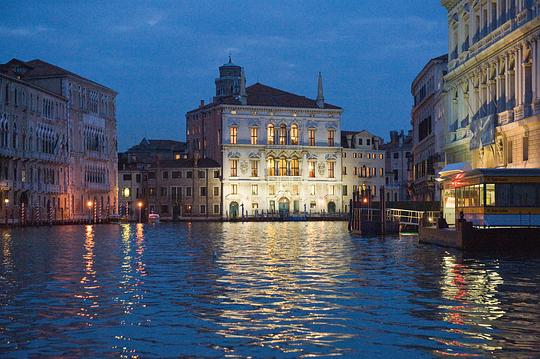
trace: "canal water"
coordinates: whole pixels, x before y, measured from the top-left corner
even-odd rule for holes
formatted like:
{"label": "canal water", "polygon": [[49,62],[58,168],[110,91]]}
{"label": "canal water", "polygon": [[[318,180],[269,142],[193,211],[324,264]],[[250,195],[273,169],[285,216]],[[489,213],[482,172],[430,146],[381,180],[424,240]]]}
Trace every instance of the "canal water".
{"label": "canal water", "polygon": [[54,356],[79,357],[170,357],[177,356],[216,357],[310,357],[315,356],[372,357],[376,356],[409,357],[458,356],[540,357],[540,259],[518,257],[473,257],[439,247],[418,244],[416,236],[354,237],[348,234],[345,223],[320,222],[298,223],[196,223],[190,224],[67,226],[0,230],[0,357]]}

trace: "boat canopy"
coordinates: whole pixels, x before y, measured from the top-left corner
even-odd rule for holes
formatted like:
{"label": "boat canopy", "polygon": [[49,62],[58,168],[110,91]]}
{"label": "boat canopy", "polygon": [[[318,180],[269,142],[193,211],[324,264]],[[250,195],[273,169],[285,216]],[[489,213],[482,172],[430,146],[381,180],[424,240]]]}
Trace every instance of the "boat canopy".
{"label": "boat canopy", "polygon": [[457,174],[467,172],[472,170],[472,168],[469,162],[461,162],[457,163],[448,164],[440,171],[439,172],[439,178],[437,178],[438,181],[442,181],[445,177],[449,177]]}

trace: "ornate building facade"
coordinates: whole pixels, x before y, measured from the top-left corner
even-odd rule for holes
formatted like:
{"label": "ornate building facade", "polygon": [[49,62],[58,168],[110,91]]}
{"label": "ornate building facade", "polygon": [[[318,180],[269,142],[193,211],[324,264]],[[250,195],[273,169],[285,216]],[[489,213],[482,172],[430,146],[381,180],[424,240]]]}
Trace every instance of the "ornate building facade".
{"label": "ornate building facade", "polygon": [[230,62],[220,67],[220,78],[216,79],[216,96],[211,104],[205,105],[187,113],[187,143],[190,154],[214,159],[222,165],[223,203],[223,216],[230,218],[244,214],[273,213],[336,212],[342,210],[341,145],[341,108],[324,102],[322,80],[319,74],[318,94],[315,100],[280,90],[259,83],[246,87],[244,69]]}
{"label": "ornate building facade", "polygon": [[411,90],[414,100],[411,116],[411,122],[413,130],[412,169],[412,181],[410,187],[412,199],[416,201],[438,201],[440,196],[437,180],[435,181],[436,174],[444,167],[444,136],[446,125],[444,114],[444,104],[443,77],[447,72],[447,54],[430,60],[424,67],[412,83]]}
{"label": "ornate building facade", "polygon": [[[31,199],[28,205],[37,209],[45,203],[48,215],[61,212],[63,219],[88,218],[89,212],[98,220],[116,212],[117,204],[117,147],[115,107],[116,92],[102,85],[61,68],[40,60],[24,61],[14,59],[1,66],[0,72],[7,76],[17,79],[19,85],[8,85],[7,98],[17,97],[15,90],[24,83],[26,87],[25,104],[28,108],[27,117],[35,115],[43,123],[41,127],[35,125],[18,134],[20,146],[13,150],[19,151],[14,156],[24,158],[22,151],[36,151],[35,142],[32,149],[28,149],[30,137],[36,142],[39,136],[39,146],[45,146],[46,155],[42,155],[42,160],[63,167],[66,160],[68,165],[67,170],[59,168],[47,170],[46,175],[40,174],[40,169],[36,168],[38,181],[42,181],[45,175],[48,190],[53,201],[40,199],[39,189],[36,202],[33,188],[28,188],[25,196],[20,192],[16,195]],[[9,116],[17,116],[11,128],[24,117],[14,113]],[[17,177],[21,182],[22,168]],[[34,93],[36,89],[40,89],[40,93]],[[46,147],[47,140],[52,143]],[[36,104],[37,96],[40,102]],[[17,189],[13,187],[14,194]],[[19,200],[14,198],[15,203]]]}
{"label": "ornate building facade", "polygon": [[412,131],[409,131],[406,135],[402,129],[400,132],[396,131],[390,131],[390,142],[384,144],[382,147],[386,152],[385,156],[385,188],[387,197],[387,201],[410,201],[409,183],[412,178],[412,152],[413,140]]}
{"label": "ornate building facade", "polygon": [[540,0],[498,0],[494,1],[470,0],[443,0],[442,4],[448,9],[449,51],[448,74],[445,78],[447,95],[447,114],[446,159],[448,163],[470,162],[473,168],[482,167],[540,167]]}

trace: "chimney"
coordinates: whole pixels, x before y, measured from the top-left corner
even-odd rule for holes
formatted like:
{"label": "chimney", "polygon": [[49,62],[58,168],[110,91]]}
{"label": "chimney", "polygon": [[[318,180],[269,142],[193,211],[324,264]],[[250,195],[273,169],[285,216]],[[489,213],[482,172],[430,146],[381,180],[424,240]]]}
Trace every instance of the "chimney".
{"label": "chimney", "polygon": [[317,107],[322,108],[324,108],[324,102],[323,87],[322,76],[321,72],[319,72],[318,77],[318,85],[316,103]]}
{"label": "chimney", "polygon": [[200,100],[200,108],[204,107],[205,103],[204,99]]}

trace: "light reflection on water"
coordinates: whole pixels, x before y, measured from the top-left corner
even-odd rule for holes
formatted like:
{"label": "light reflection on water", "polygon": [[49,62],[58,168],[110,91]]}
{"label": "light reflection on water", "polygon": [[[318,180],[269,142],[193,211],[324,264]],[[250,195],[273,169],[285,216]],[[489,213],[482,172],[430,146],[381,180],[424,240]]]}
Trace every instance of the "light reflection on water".
{"label": "light reflection on water", "polygon": [[368,356],[393,353],[396,357],[417,356],[540,356],[539,302],[540,260],[533,258],[474,258],[438,247],[418,245],[415,237],[368,238],[350,237],[344,223],[308,223],[259,223],[142,225],[30,228],[0,231],[0,353],[16,356],[49,355],[104,357],[167,356],[185,355],[218,357],[227,356],[283,357],[308,356]]}

